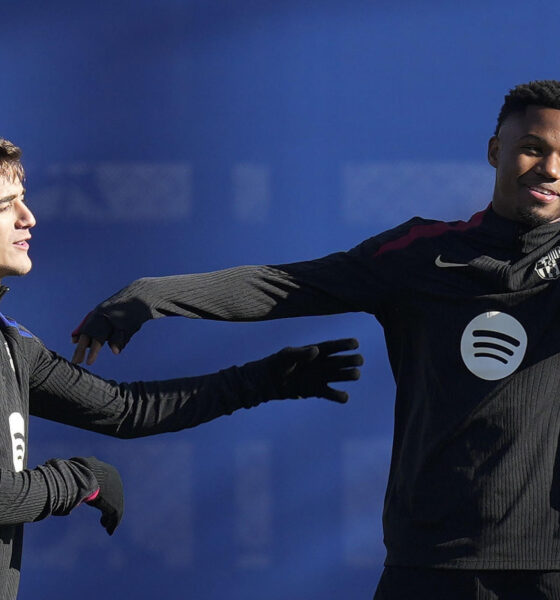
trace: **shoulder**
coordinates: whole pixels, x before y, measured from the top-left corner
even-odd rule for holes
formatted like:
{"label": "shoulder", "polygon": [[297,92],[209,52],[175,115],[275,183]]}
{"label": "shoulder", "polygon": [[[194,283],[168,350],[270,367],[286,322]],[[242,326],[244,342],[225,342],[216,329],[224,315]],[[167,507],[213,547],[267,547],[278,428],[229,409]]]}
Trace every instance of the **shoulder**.
{"label": "shoulder", "polygon": [[412,248],[417,249],[419,244],[425,241],[433,241],[446,235],[452,233],[461,233],[474,229],[480,225],[485,211],[482,211],[472,216],[468,221],[456,220],[458,221],[444,221],[414,217],[408,221],[375,237],[377,247],[376,252],[377,256],[387,253]]}
{"label": "shoulder", "polygon": [[39,356],[43,354],[45,349],[41,341],[26,328],[11,317],[7,316],[0,312],[0,335],[7,350],[17,369],[24,368],[25,372],[35,364]]}
{"label": "shoulder", "polygon": [[34,356],[43,348],[43,342],[38,338],[25,327],[11,317],[7,316],[0,312],[0,331],[4,338],[8,343],[12,353],[15,352],[14,356],[21,357],[25,357],[29,359]]}
{"label": "shoulder", "polygon": [[10,334],[24,338],[30,338],[32,339],[36,337],[26,328],[20,324],[11,317],[7,316],[0,312],[0,328],[6,333]]}

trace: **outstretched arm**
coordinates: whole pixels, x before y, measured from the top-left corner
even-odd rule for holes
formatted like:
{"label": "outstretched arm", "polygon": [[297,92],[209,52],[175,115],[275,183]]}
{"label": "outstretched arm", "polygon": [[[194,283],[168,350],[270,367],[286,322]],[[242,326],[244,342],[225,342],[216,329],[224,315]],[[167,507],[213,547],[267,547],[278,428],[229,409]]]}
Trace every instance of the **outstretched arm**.
{"label": "outstretched arm", "polygon": [[72,361],[79,364],[87,357],[87,365],[94,362],[102,345],[107,342],[115,354],[120,352],[145,321],[166,316],[175,316],[232,321],[251,321],[301,316],[333,314],[342,312],[373,311],[374,303],[380,300],[380,278],[373,277],[364,256],[372,253],[359,247],[353,251],[333,254],[317,260],[274,266],[243,266],[210,273],[139,279],[124,288],[91,311],[72,334],[73,342],[77,344]]}
{"label": "outstretched arm", "polygon": [[122,438],[145,436],[192,427],[243,408],[248,408],[273,399],[323,397],[336,402],[346,402],[347,393],[331,388],[331,383],[358,379],[363,358],[357,353],[339,355],[338,353],[357,348],[358,342],[353,339],[336,340],[298,348],[287,348],[263,359],[207,375],[162,381],[122,383],[104,380],[50,352],[34,337],[26,342],[34,347],[35,359],[30,376],[30,410],[33,415]]}

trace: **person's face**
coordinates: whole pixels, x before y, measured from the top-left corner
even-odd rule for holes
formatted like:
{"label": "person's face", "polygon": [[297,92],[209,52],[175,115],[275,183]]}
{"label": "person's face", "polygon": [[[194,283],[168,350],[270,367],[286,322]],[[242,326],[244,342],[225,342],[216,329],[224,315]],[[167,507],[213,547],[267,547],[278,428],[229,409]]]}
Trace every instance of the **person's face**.
{"label": "person's face", "polygon": [[508,116],[502,125],[497,136],[492,137],[489,142],[488,153],[488,161],[496,170],[495,184],[492,205],[496,213],[506,218],[535,226],[560,219],[560,110],[536,106],[528,106],[525,113],[514,113]]}
{"label": "person's face", "polygon": [[25,275],[31,268],[31,261],[28,254],[30,234],[29,229],[35,225],[35,218],[24,202],[24,195],[25,191],[21,182],[16,178],[12,179],[0,176],[0,278],[10,275]]}

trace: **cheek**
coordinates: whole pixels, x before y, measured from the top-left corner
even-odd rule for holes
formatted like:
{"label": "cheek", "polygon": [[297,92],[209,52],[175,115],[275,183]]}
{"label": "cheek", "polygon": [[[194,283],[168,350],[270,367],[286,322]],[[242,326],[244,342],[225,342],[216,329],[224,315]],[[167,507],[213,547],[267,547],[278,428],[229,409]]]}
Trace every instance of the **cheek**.
{"label": "cheek", "polygon": [[515,161],[512,162],[512,175],[519,176],[524,174],[532,170],[536,163],[535,159],[531,157],[527,156],[518,156]]}
{"label": "cheek", "polygon": [[527,159],[522,157],[517,156],[515,157],[510,157],[510,159],[502,162],[498,170],[497,177],[502,185],[516,185],[518,178],[520,177],[532,169],[533,165],[533,161]]}

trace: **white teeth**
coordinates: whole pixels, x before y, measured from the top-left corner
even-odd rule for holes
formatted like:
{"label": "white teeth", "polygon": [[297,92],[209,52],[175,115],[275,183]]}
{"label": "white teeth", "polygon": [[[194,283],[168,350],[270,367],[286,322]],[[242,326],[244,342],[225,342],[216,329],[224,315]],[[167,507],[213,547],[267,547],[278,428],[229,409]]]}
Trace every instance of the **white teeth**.
{"label": "white teeth", "polygon": [[555,195],[555,193],[548,190],[543,189],[539,188],[530,188],[537,192],[546,195]]}

